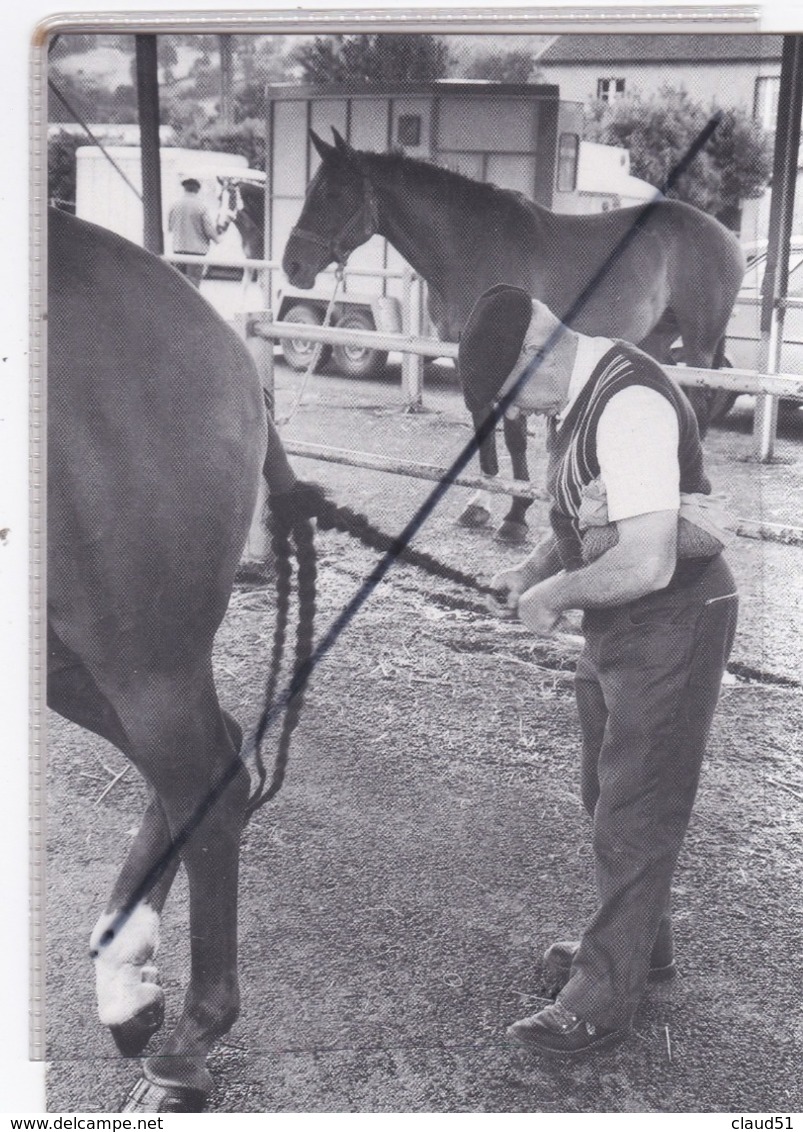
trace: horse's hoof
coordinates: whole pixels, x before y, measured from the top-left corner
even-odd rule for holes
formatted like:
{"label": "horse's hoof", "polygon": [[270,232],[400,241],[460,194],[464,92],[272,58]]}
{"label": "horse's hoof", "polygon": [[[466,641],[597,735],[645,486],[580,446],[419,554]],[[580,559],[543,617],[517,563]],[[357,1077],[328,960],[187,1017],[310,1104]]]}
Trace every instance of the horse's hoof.
{"label": "horse's hoof", "polygon": [[508,520],[505,520],[494,535],[496,541],[503,542],[512,545],[516,545],[524,543],[527,539],[529,531],[528,525],[524,522]]}
{"label": "horse's hoof", "polygon": [[486,526],[490,521],[491,515],[488,509],[478,504],[469,504],[460,515],[457,520],[458,525],[465,527],[474,529]]}
{"label": "horse's hoof", "polygon": [[160,995],[127,1021],[109,1026],[110,1033],[120,1053],[126,1057],[135,1057],[143,1051],[150,1039],[163,1026],[164,1016],[164,996]]}
{"label": "horse's hoof", "polygon": [[190,1088],[173,1083],[161,1083],[151,1080],[144,1071],[142,1076],[133,1088],[126,1099],[122,1112],[146,1113],[199,1113],[204,1111],[208,1093],[200,1089]]}

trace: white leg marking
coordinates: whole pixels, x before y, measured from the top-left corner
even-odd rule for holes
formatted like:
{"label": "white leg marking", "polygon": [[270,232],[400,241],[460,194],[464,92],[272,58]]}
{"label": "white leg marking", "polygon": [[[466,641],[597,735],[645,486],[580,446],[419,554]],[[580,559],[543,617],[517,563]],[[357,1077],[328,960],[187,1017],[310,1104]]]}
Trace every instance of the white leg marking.
{"label": "white leg marking", "polygon": [[491,513],[490,494],[483,489],[479,489],[471,497],[458,518],[459,524],[469,527],[483,527],[490,521]]}
{"label": "white leg marking", "polygon": [[491,513],[491,494],[487,491],[483,489],[478,489],[470,502]]}
{"label": "white leg marking", "polygon": [[102,942],[105,932],[113,928],[120,913],[103,914],[97,922],[90,939],[90,952],[94,961],[98,1010],[101,1023],[107,1026],[119,1025],[129,1020],[164,995],[158,983],[158,970],[153,964],[159,945],[159,914],[147,904],[140,904],[116,931],[115,937],[107,942]]}

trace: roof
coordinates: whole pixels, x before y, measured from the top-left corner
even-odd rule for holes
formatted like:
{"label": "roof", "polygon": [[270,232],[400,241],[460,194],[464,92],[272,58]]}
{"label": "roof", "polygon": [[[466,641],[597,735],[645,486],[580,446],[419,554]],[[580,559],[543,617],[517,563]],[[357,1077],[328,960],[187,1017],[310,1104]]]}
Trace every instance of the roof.
{"label": "roof", "polygon": [[503,96],[553,99],[559,99],[559,86],[549,83],[502,83],[491,80],[480,80],[457,78],[436,80],[429,82],[362,82],[358,81],[317,84],[291,82],[269,83],[266,88],[267,99],[314,100],[327,97],[372,99],[383,96],[394,96],[405,97],[425,95],[440,96],[447,95],[458,95],[462,98],[483,97],[491,93],[495,97]]}
{"label": "roof", "polygon": [[538,66],[553,63],[587,63],[692,62],[697,63],[781,60],[783,35],[696,33],[685,34],[620,34],[592,33],[559,35],[538,58]]}

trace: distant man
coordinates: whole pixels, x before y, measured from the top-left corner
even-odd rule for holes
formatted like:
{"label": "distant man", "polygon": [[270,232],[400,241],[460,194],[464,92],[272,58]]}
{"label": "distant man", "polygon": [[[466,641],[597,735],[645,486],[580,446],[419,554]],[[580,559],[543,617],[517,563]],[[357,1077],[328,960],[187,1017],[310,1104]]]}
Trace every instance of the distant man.
{"label": "distant man", "polygon": [[[202,257],[206,255],[212,241],[218,242],[220,237],[215,220],[200,196],[201,183],[195,177],[186,177],[181,181],[184,191],[183,195],[170,208],[168,218],[168,228],[172,237],[172,249],[175,253]],[[196,288],[200,288],[203,271],[203,264],[182,264],[175,264],[178,271],[186,276]]]}
{"label": "distant man", "polygon": [[544,956],[544,977],[556,1003],[512,1024],[507,1034],[533,1051],[558,1056],[582,1055],[626,1036],[647,981],[672,977],[675,968],[669,903],[671,881],[694,801],[704,751],[736,625],[737,599],[733,578],[720,553],[728,538],[711,502],[695,415],[682,391],[654,360],[627,343],[582,335],[565,328],[549,309],[518,288],[499,285],[479,298],[462,333],[458,360],[462,384],[490,407],[515,388],[511,410],[549,417],[547,486],[551,497],[551,533],[520,566],[498,572],[492,583],[524,623],[538,634],[550,635],[566,610],[582,609],[585,645],[577,666],[575,689],[583,740],[581,775],[582,799],[593,820],[593,847],[597,886],[597,910],[579,940],[553,944]]}

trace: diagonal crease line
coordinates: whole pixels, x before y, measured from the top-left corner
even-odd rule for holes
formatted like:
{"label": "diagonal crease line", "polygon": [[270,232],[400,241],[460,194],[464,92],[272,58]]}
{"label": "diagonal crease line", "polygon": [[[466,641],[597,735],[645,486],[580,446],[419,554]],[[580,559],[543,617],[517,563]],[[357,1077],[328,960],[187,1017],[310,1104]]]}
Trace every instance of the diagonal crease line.
{"label": "diagonal crease line", "polygon": [[[401,554],[432,513],[458,476],[477,453],[481,444],[496,427],[525,381],[536,372],[542,358],[550,353],[562,331],[554,331],[524,371],[491,411],[399,534],[368,576],[329,627],[305,663],[299,667],[273,704],[264,708],[248,750],[254,750],[293,697],[302,692],[315,668],[326,656],[354,616],[365,603]],[[99,942],[100,948],[112,942],[139,903],[144,899],[240,771],[243,759],[244,750],[229,765],[198,807],[122,906]],[[720,125],[724,112],[718,111],[710,119],[672,170],[651,201],[643,208],[602,265],[568,309],[560,315],[561,322],[569,322],[582,311],[598,287],[645,225],[666,193],[672,188]]]}
{"label": "diagonal crease line", "polygon": [[67,110],[88,136],[94,145],[98,147],[100,151],[140,201],[142,201],[142,195],[117,162],[113,158],[104,144],[98,138],[51,78],[47,78],[48,86],[52,92],[62,103]]}

